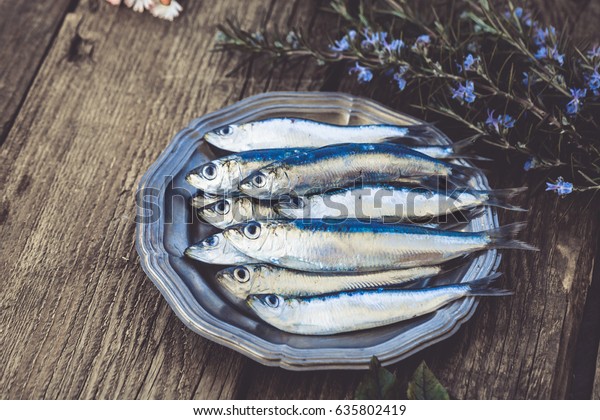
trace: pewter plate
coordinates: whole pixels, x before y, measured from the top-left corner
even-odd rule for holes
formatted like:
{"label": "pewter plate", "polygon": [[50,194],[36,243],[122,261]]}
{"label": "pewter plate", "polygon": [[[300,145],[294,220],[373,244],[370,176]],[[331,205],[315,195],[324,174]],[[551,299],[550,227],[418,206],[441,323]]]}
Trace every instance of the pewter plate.
{"label": "pewter plate", "polygon": [[[192,330],[209,339],[233,349],[263,364],[294,370],[345,369],[366,369],[373,354],[385,365],[396,362],[452,335],[473,315],[477,305],[476,298],[466,298],[455,302],[429,315],[383,327],[364,331],[327,336],[304,336],[282,332],[261,321],[241,302],[231,301],[214,281],[214,273],[224,267],[205,264],[186,258],[183,253],[188,246],[217,231],[214,227],[198,221],[188,201],[196,191],[183,180],[187,172],[205,162],[229,153],[210,147],[202,138],[206,132],[224,125],[274,117],[295,117],[345,125],[372,124],[418,124],[422,122],[407,115],[401,114],[370,100],[341,93],[305,92],[272,92],[251,97],[195,120],[186,128],[179,132],[143,177],[138,188],[137,248],[143,269],[181,320]],[[462,268],[439,282],[464,282],[489,275],[496,270],[501,257],[494,249],[477,256]],[[498,227],[498,220],[494,210],[487,208],[483,214],[469,223],[465,230],[477,231]],[[450,139],[432,127],[433,138],[428,144],[451,144]],[[473,188],[490,189],[485,176],[481,173],[470,181]]]}

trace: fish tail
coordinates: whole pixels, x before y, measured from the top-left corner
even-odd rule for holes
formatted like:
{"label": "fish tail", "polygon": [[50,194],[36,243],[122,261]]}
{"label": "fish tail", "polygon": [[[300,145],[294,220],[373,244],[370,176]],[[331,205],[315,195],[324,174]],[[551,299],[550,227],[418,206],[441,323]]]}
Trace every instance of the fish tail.
{"label": "fish tail", "polygon": [[481,191],[479,192],[485,194],[489,197],[486,201],[486,204],[492,206],[506,209],[516,211],[529,211],[526,209],[509,203],[514,199],[526,191],[527,191],[527,187],[516,187],[518,188],[501,189],[497,190],[485,191]]}
{"label": "fish tail", "polygon": [[468,282],[469,289],[467,293],[468,296],[504,296],[511,295],[515,292],[505,289],[501,289],[492,286],[495,282],[503,273],[494,273],[494,274],[475,280]]}
{"label": "fish tail", "polygon": [[486,232],[489,238],[488,248],[505,249],[519,249],[524,250],[539,251],[539,248],[535,247],[520,240],[514,239],[517,234],[525,228],[526,224],[525,222],[517,222],[494,229]]}
{"label": "fish tail", "polygon": [[463,159],[485,161],[492,161],[492,159],[478,155],[468,153],[468,149],[470,149],[475,143],[475,139],[472,137],[471,137],[458,141],[452,144],[452,148],[453,152],[448,158],[453,159]]}

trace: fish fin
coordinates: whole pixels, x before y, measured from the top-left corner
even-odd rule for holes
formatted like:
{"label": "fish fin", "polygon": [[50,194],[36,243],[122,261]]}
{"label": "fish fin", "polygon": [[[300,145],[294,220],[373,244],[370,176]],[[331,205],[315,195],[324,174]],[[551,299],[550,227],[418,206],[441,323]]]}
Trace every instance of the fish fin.
{"label": "fish fin", "polygon": [[472,136],[453,143],[452,146],[453,153],[447,159],[462,159],[484,161],[492,161],[493,159],[477,155],[470,154],[465,152],[475,144],[475,140]]}
{"label": "fish fin", "polygon": [[468,282],[467,284],[469,287],[468,296],[505,296],[514,294],[514,292],[510,290],[493,287],[494,282],[503,274],[501,273],[494,273],[494,274],[475,280]]}
{"label": "fish fin", "polygon": [[518,222],[507,225],[485,232],[489,238],[488,248],[505,249],[519,249],[524,250],[539,251],[539,248],[536,247],[514,238],[519,232],[523,230],[526,225],[526,222]]}
{"label": "fish fin", "polygon": [[443,138],[443,135],[435,128],[433,124],[424,123],[426,124],[407,126],[408,130],[404,137],[414,138],[417,139],[425,144],[436,144],[440,138]]}
{"label": "fish fin", "polygon": [[[474,219],[478,218],[486,211],[485,207],[473,207],[466,209],[457,210],[447,215],[444,215],[437,217],[440,222],[440,228],[445,230],[449,230],[456,229],[465,225],[469,223]],[[440,220],[443,218],[445,220]]]}
{"label": "fish fin", "polygon": [[501,189],[497,190],[483,191],[479,191],[480,194],[486,194],[489,198],[486,200],[486,204],[492,206],[515,211],[521,211],[525,212],[529,210],[510,204],[509,201],[513,199],[526,191],[527,191],[527,187],[516,187],[518,188]]}

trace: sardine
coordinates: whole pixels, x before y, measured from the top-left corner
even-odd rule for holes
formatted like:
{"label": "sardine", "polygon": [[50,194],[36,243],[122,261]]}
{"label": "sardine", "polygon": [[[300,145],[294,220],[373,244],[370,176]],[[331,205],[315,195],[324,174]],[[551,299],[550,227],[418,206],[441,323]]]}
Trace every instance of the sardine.
{"label": "sardine", "polygon": [[239,190],[245,194],[259,198],[277,197],[283,195],[293,193],[300,195],[319,193],[332,189],[346,187],[359,180],[365,183],[393,181],[403,178],[414,178],[445,177],[455,184],[462,185],[477,171],[472,168],[460,166],[434,159],[405,147],[388,143],[378,144],[348,144],[324,147],[307,151],[272,163],[259,170],[255,171],[240,183]]}
{"label": "sardine", "polygon": [[187,182],[196,188],[209,193],[228,194],[236,191],[239,185],[240,181],[256,170],[261,168],[275,161],[281,160],[310,149],[290,148],[283,149],[274,149],[250,151],[231,155],[213,160],[198,167],[189,172],[186,177]]}
{"label": "sardine", "polygon": [[470,282],[432,288],[409,290],[396,290],[386,289],[346,292],[314,297],[285,297],[275,294],[253,295],[248,298],[247,302],[260,318],[280,330],[296,334],[313,335],[329,335],[373,328],[415,318],[432,312],[458,299],[470,296],[503,296],[513,294],[509,291],[492,287],[492,283],[499,275],[499,273]]}
{"label": "sardine", "polygon": [[254,220],[276,220],[282,218],[269,203],[264,203],[246,196],[223,198],[202,208],[197,210],[198,216],[209,223],[218,228],[223,229],[232,225]]}
{"label": "sardine", "polygon": [[360,219],[373,219],[390,218],[415,222],[420,220],[447,215],[459,211],[483,205],[488,205],[524,211],[522,208],[508,204],[509,200],[526,190],[526,188],[518,188],[492,191],[468,189],[461,189],[450,192],[436,191],[417,187],[386,185],[371,185],[373,186],[355,187],[332,191],[319,195],[314,195],[302,197],[291,197],[275,204],[276,211],[284,217],[295,219],[301,218],[308,219],[322,218],[335,219],[355,218]]}
{"label": "sardine", "polygon": [[220,127],[205,134],[204,139],[209,143],[221,149],[237,152],[261,149],[277,148],[318,147],[342,143],[372,143],[384,141],[390,138],[412,137],[419,138],[439,135],[428,125],[401,126],[381,124],[348,126],[329,124],[310,120],[295,118],[273,118],[241,124],[232,124]]}
{"label": "sardine", "polygon": [[252,222],[233,226],[223,231],[225,238],[241,252],[261,261],[288,268],[306,271],[344,271],[349,272],[372,271],[417,267],[424,265],[434,265],[475,252],[492,248],[509,248],[529,250],[537,250],[536,248],[513,238],[526,224],[516,223],[488,231],[474,232],[463,232],[440,230],[413,225],[393,224],[372,221],[368,223],[352,220],[297,220],[287,221]]}
{"label": "sardine", "polygon": [[211,264],[228,265],[251,264],[261,262],[246,255],[231,245],[221,232],[208,237],[201,241],[189,247],[184,251],[185,255],[193,259]]}
{"label": "sardine", "polygon": [[440,266],[426,266],[400,270],[393,270],[369,273],[312,273],[286,269],[264,264],[254,264],[252,265],[242,265],[221,270],[216,275],[217,281],[236,297],[243,299],[252,294],[275,294],[285,296],[312,296],[348,290],[374,288],[405,284],[414,280],[436,276],[445,270]]}

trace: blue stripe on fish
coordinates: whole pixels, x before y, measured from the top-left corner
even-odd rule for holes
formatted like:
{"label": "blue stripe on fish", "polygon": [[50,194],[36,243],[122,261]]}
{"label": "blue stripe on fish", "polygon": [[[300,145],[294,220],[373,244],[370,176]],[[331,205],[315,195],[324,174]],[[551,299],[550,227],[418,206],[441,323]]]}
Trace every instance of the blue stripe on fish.
{"label": "blue stripe on fish", "polygon": [[240,158],[245,161],[258,161],[256,162],[268,161],[269,163],[280,160],[288,158],[297,154],[305,152],[314,149],[310,148],[297,148],[293,149],[287,148],[279,148],[277,149],[267,149],[255,150],[243,152],[238,153],[234,155]]}
{"label": "blue stripe on fish", "polygon": [[358,144],[352,143],[342,144],[327,146],[317,149],[305,154],[292,156],[286,159],[284,163],[296,165],[308,164],[321,159],[345,157],[356,154],[377,154],[381,153],[393,155],[397,157],[403,157],[412,156],[419,159],[437,163],[451,168],[453,165],[435,159],[409,148],[400,145],[389,143]]}
{"label": "blue stripe on fish", "polygon": [[415,225],[385,223],[377,221],[363,222],[355,219],[342,221],[327,219],[300,219],[286,222],[302,230],[307,230],[340,233],[383,233],[406,234],[435,235],[440,235],[446,237],[472,237],[481,235],[482,232],[469,232],[449,231]]}

